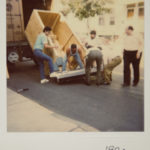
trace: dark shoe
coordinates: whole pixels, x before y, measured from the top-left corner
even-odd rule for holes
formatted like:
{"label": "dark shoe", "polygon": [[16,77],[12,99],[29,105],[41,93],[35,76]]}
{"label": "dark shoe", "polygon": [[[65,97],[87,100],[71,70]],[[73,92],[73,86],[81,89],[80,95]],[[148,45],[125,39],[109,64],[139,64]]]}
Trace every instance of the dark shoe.
{"label": "dark shoe", "polygon": [[92,83],[86,82],[84,83],[88,86],[92,85],[90,84]]}
{"label": "dark shoe", "polygon": [[122,87],[129,87],[131,85],[129,84],[124,84],[126,83],[122,84]]}
{"label": "dark shoe", "polygon": [[102,83],[97,82],[96,85],[98,86],[102,85]]}
{"label": "dark shoe", "polygon": [[133,83],[133,85],[131,86],[135,87],[139,84],[137,83]]}
{"label": "dark shoe", "polygon": [[98,86],[103,85],[104,82],[101,80],[96,80],[96,85]]}
{"label": "dark shoe", "polygon": [[110,85],[110,83],[108,82],[104,82],[103,85]]}
{"label": "dark shoe", "polygon": [[88,86],[92,85],[91,84],[91,82],[86,80],[87,79],[84,79],[84,83]]}

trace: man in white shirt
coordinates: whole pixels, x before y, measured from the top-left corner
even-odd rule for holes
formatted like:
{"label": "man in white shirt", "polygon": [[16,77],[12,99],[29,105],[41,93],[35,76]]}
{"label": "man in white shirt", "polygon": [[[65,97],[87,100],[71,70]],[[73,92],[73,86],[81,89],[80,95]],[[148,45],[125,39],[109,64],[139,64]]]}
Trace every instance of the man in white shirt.
{"label": "man in white shirt", "polygon": [[90,78],[91,66],[92,66],[94,61],[96,61],[97,69],[97,85],[100,85],[100,78],[101,74],[100,70],[101,72],[102,57],[101,48],[98,46],[100,46],[100,42],[97,40],[96,35],[96,31],[92,30],[94,31],[91,31],[90,35],[91,35],[89,40],[85,43],[86,49],[87,47],[86,56],[86,65],[85,69],[86,75],[86,84],[89,85],[91,84]]}
{"label": "man in white shirt", "polygon": [[142,53],[141,49],[142,43],[141,39],[133,33],[134,29],[132,26],[129,26],[126,30],[126,34],[124,38],[123,39],[124,53],[123,51],[124,67],[124,80],[123,87],[130,86],[130,82],[131,78],[130,75],[131,73],[130,68],[130,64],[132,64],[134,72],[134,75],[133,86],[137,86],[137,85],[139,81],[139,66]]}

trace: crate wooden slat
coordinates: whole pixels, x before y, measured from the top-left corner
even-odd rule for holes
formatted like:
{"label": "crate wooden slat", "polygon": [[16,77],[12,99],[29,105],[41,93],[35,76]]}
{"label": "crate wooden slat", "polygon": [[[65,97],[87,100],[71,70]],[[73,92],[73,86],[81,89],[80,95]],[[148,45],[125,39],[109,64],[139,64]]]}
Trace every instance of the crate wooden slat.
{"label": "crate wooden slat", "polygon": [[57,35],[59,43],[62,45],[63,45],[63,48],[68,40],[72,35],[73,34],[71,30],[65,22],[60,22],[58,23],[57,23],[54,29],[54,34]]}
{"label": "crate wooden slat", "polygon": [[43,28],[44,28],[44,24],[43,24],[39,15],[37,11],[35,10],[33,11],[27,26],[25,32],[25,34],[30,45],[32,49],[33,49],[36,39],[39,33],[42,32]]}
{"label": "crate wooden slat", "polygon": [[58,20],[59,22],[60,16],[58,13],[52,13],[50,14],[48,10],[48,12],[42,11],[41,12],[39,11],[38,13],[44,25],[45,26],[49,26],[53,29],[54,28],[53,25],[54,27],[57,22]]}

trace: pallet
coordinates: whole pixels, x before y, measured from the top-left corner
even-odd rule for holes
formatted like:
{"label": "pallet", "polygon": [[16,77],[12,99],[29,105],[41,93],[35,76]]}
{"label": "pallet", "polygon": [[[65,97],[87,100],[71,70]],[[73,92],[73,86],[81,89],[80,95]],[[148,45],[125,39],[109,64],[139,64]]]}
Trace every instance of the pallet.
{"label": "pallet", "polygon": [[[55,81],[59,84],[63,83],[64,82],[71,81],[79,79],[83,79],[85,76],[85,69],[77,69],[75,70],[70,71],[56,72],[51,74],[50,77],[53,81]],[[95,67],[91,69],[91,75],[95,75],[97,71],[97,70]]]}

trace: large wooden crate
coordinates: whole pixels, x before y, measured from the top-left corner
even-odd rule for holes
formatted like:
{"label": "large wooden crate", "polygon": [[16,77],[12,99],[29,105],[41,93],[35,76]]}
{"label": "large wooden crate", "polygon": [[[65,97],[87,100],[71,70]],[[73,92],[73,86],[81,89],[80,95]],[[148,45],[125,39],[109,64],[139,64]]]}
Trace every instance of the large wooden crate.
{"label": "large wooden crate", "polygon": [[78,47],[80,47],[83,53],[84,56],[85,54],[85,50],[80,41],[73,32],[66,22],[62,21],[61,20],[61,15],[58,13],[50,11],[37,10],[33,10],[32,14],[30,18],[27,26],[25,30],[25,34],[32,48],[33,49],[36,39],[39,33],[41,33],[45,25],[46,26],[50,26],[52,29],[53,34],[55,34],[57,38],[59,44],[62,48],[63,51],[66,51],[67,47],[68,49],[72,43],[74,43],[78,45]]}

